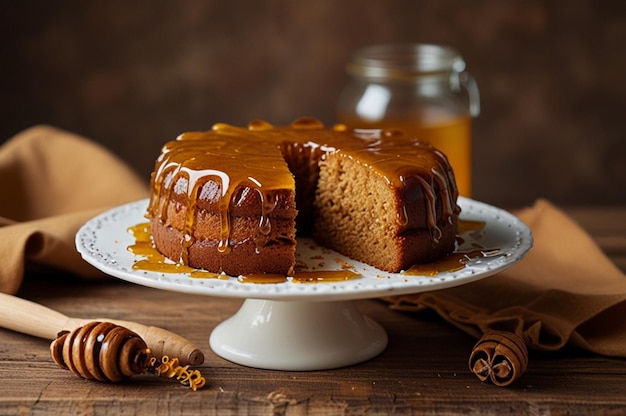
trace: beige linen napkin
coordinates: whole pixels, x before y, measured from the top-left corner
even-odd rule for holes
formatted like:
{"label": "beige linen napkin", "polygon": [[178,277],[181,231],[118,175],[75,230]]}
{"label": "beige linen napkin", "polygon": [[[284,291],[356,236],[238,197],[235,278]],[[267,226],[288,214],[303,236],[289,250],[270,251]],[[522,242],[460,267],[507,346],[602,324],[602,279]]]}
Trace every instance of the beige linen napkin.
{"label": "beige linen napkin", "polygon": [[84,222],[106,209],[122,203],[139,199],[147,196],[147,185],[126,165],[104,148],[79,136],[49,126],[37,126],[24,131],[0,146],[0,291],[13,294],[20,288],[26,264],[60,269],[88,278],[103,276],[81,259],[75,248],[74,239],[76,232]]}
{"label": "beige linen napkin", "polygon": [[538,200],[534,205],[515,214],[531,228],[534,239],[534,247],[520,263],[494,276],[469,284],[434,292],[386,298],[394,308],[404,310],[432,309],[449,322],[477,338],[490,330],[511,332],[521,337],[529,348],[547,351],[557,350],[569,343],[593,352],[609,356],[626,357],[626,277],[604,254],[586,232],[560,210],[545,200]]}

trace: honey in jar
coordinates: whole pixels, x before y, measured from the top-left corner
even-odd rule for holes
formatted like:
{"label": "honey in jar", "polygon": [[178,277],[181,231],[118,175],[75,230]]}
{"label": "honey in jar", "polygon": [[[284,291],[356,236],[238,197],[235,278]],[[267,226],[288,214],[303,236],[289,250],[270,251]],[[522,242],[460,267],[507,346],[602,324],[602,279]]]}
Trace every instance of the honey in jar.
{"label": "honey in jar", "polygon": [[479,95],[476,83],[465,69],[466,65],[460,54],[454,49],[446,46],[419,44],[402,45],[375,45],[358,50],[352,57],[346,69],[351,78],[340,94],[337,106],[337,122],[356,128],[387,128],[403,130],[407,135],[429,141],[447,156],[454,171],[460,195],[472,197],[472,119],[480,113]]}

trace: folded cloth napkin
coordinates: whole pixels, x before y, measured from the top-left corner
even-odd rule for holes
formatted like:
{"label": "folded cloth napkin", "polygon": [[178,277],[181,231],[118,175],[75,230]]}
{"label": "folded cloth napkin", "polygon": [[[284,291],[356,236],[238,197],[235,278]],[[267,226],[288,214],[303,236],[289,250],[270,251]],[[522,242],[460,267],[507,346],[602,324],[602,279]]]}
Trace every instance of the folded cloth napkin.
{"label": "folded cloth napkin", "polygon": [[[529,347],[541,350],[556,350],[570,343],[600,354],[626,357],[626,327],[623,322],[626,311],[626,277],[610,261],[583,230],[562,212],[547,201],[539,200],[533,206],[515,213],[532,229],[535,246],[522,261],[508,270],[488,278],[454,288],[412,295],[385,298],[393,308],[405,310],[433,309],[445,319],[465,331],[477,337],[491,330],[507,331],[520,335]],[[20,288],[26,263],[60,269],[89,279],[102,274],[81,259],[74,246],[74,235],[83,223],[105,209],[147,196],[147,182],[137,177],[133,171],[105,149],[79,136],[50,127],[40,126],[24,131],[0,147],[0,291],[13,294]]]}
{"label": "folded cloth napkin", "polygon": [[416,311],[429,308],[454,325],[477,338],[490,331],[503,331],[517,334],[531,350],[555,351],[569,343],[590,351],[607,356],[626,357],[626,277],[604,254],[586,232],[564,213],[547,201],[538,199],[533,206],[514,213],[530,227],[534,238],[534,246],[524,259],[512,267],[496,275],[479,281],[449,289],[410,295],[384,298],[396,309]]}
{"label": "folded cloth napkin", "polygon": [[37,126],[21,132],[0,147],[0,291],[7,293],[16,293],[23,279],[25,266],[30,265],[61,269],[86,278],[94,278],[104,276],[81,259],[74,245],[75,234],[83,223],[104,210],[122,203],[147,197],[147,181],[141,179],[126,165],[106,149],[82,137],[49,126]]}

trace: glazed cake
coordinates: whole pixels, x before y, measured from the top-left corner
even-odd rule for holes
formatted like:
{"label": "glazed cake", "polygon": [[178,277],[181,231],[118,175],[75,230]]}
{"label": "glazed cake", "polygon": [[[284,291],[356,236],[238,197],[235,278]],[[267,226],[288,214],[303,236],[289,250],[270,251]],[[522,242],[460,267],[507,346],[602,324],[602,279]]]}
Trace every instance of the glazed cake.
{"label": "glazed cake", "polygon": [[399,272],[415,263],[432,261],[454,250],[459,209],[456,202],[458,194],[453,173],[445,156],[427,143],[411,139],[398,132],[374,130],[352,130],[340,125],[330,130],[314,119],[301,119],[285,127],[275,127],[263,121],[251,122],[247,129],[217,123],[210,131],[185,133],[163,147],[151,177],[151,197],[147,213],[155,246],[166,257],[193,267],[230,275],[271,274],[292,275],[295,265],[296,235],[311,235],[320,244],[384,271]]}

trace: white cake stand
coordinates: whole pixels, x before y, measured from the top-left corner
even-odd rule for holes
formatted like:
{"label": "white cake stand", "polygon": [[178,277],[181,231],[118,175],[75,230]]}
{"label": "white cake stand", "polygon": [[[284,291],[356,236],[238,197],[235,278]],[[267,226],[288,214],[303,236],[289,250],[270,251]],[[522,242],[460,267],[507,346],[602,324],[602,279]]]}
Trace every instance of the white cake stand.
{"label": "white cake stand", "polygon": [[132,269],[134,262],[139,259],[126,249],[135,242],[128,228],[146,221],[144,215],[147,205],[147,199],[117,207],[90,220],[76,234],[76,247],[85,260],[107,274],[144,286],[179,292],[245,299],[237,314],[219,324],[210,334],[210,346],[216,354],[235,363],[258,368],[296,371],[330,369],[359,363],[379,355],[387,346],[387,335],[382,327],[359,311],[354,301],[360,299],[415,293],[442,289],[469,283],[490,276],[511,266],[523,258],[532,245],[531,231],[518,218],[503,210],[466,198],[459,198],[463,220],[484,222],[485,226],[480,230],[463,235],[464,242],[456,250],[463,251],[480,247],[487,250],[498,248],[496,255],[472,259],[463,269],[453,272],[445,272],[433,277],[386,273],[317,246],[311,240],[301,239],[298,243],[298,260],[312,269],[330,271],[345,268],[346,264],[362,276],[357,279],[330,283],[296,283],[290,279],[282,283],[262,284],[240,282],[236,276],[223,279],[193,277],[185,273],[161,273]]}

